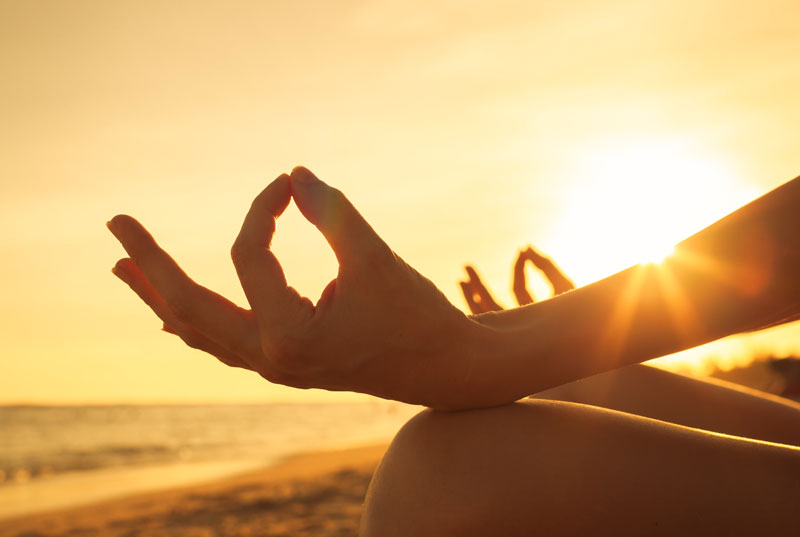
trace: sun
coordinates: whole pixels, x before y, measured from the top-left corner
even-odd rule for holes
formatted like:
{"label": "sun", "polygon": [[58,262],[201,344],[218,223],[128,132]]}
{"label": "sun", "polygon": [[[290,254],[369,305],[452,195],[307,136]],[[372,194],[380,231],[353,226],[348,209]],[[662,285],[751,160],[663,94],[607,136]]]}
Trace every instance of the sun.
{"label": "sun", "polygon": [[567,183],[565,206],[553,240],[556,247],[552,249],[554,256],[579,284],[586,284],[638,263],[659,263],[672,253],[675,244],[754,198],[753,189],[744,186],[733,169],[724,158],[695,150],[690,144],[663,140],[645,140],[629,139],[595,143],[578,151],[566,172],[563,183]]}
{"label": "sun", "polygon": [[639,257],[640,261],[638,262],[645,264],[660,264],[672,255],[674,254],[675,250],[674,245],[667,247],[658,246],[653,248],[650,252],[647,248],[643,248]]}

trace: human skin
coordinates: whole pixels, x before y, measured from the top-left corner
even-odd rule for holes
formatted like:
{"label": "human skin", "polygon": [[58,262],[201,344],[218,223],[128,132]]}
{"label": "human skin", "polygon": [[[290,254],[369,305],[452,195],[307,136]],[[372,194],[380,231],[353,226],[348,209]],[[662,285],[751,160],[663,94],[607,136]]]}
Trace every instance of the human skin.
{"label": "human skin", "polygon": [[[573,535],[725,535],[783,534],[795,526],[792,507],[800,498],[800,450],[790,446],[800,446],[800,403],[722,381],[685,376],[638,363],[540,392],[520,404],[456,413],[420,413],[397,434],[374,476],[365,501],[360,534],[364,537],[403,535],[425,536],[542,535],[553,537]],[[473,269],[461,287],[473,313],[482,312],[493,300]],[[526,289],[521,252],[514,267],[514,289]],[[526,294],[515,293],[520,306],[528,300]]]}
{"label": "human skin", "polygon": [[[643,364],[634,364],[533,394],[531,398],[571,402],[611,409],[634,415],[713,432],[796,446],[800,446],[800,403],[739,385],[707,377],[702,378],[674,372]],[[568,277],[548,258],[529,247],[518,252],[513,269],[513,288],[517,302],[521,306],[533,302],[526,285],[525,265],[529,260],[538,268],[553,287],[554,294],[561,294],[575,288]],[[467,265],[468,280],[460,283],[470,310],[475,314],[501,310],[473,268]]]}
{"label": "human skin", "polygon": [[[513,269],[513,280],[512,290],[518,305],[523,306],[533,303],[534,299],[527,287],[527,279],[525,273],[526,262],[531,262],[542,274],[546,278],[552,289],[555,296],[574,289],[574,284],[551,259],[537,252],[530,246],[518,253]],[[478,314],[505,309],[498,304],[486,287],[472,266],[466,264],[465,269],[468,276],[468,280],[459,282],[463,294],[469,308],[473,314]]]}
{"label": "human skin", "polygon": [[[795,527],[793,506],[800,500],[800,448],[800,417],[800,404],[718,380],[693,378],[637,363],[546,390],[519,404],[458,413],[420,413],[397,434],[374,476],[365,503],[360,534],[364,537],[403,535],[427,536],[542,535],[553,537],[573,535],[726,535],[785,534]],[[473,314],[501,310],[472,267],[467,267],[469,280],[460,284]],[[513,290],[520,306],[533,301],[525,287],[524,250],[516,259]],[[535,263],[557,289],[554,277]],[[673,313],[680,313],[673,300]]]}
{"label": "human skin", "polygon": [[556,296],[574,289],[575,285],[550,258],[541,254],[529,246],[520,252],[514,265],[513,290],[516,300],[520,306],[526,305],[535,301],[527,289],[524,267],[527,262],[531,262],[542,274],[546,279],[552,288],[553,296]]}
{"label": "human skin", "polygon": [[[643,361],[735,333],[783,322],[800,313],[800,236],[800,180],[794,179],[677,245],[676,254],[662,264],[633,267],[589,286],[522,308],[468,317],[448,302],[441,292],[391,250],[341,193],[302,168],[277,178],[255,199],[232,249],[232,258],[251,309],[244,309],[192,281],[134,218],[119,214],[108,225],[131,257],[119,261],[114,270],[160,317],[167,328],[192,346],[213,354],[229,365],[252,369],[270,381],[293,386],[355,391],[446,410],[496,406],[588,376]],[[279,263],[269,248],[275,222],[291,200],[328,240],[339,262],[339,273],[315,305],[288,286]]]}
{"label": "human skin", "polygon": [[620,537],[655,536],[725,536],[786,535],[796,530],[796,507],[800,497],[800,448],[719,434],[598,407],[559,401],[530,399],[499,407],[458,412],[423,411],[404,426],[396,436],[375,473],[366,498],[359,535],[363,537],[441,537],[502,536],[506,537],[611,535]]}

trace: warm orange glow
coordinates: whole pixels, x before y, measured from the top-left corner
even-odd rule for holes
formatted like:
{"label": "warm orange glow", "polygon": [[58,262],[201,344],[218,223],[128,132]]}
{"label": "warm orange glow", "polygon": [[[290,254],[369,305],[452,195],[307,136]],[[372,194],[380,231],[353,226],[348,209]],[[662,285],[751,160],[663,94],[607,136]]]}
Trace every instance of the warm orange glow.
{"label": "warm orange glow", "polygon": [[646,276],[643,269],[639,268],[635,272],[628,285],[622,292],[609,316],[608,322],[604,332],[604,338],[599,344],[603,351],[604,360],[615,361],[629,337],[632,321],[636,313],[636,307],[640,299],[642,285]]}
{"label": "warm orange glow", "polygon": [[683,339],[689,341],[695,335],[703,332],[705,323],[695,310],[686,294],[672,273],[669,264],[664,263],[655,269],[658,283],[663,291],[673,324]]}
{"label": "warm orange glow", "polygon": [[[0,180],[4,184],[0,204],[0,339],[3,343],[0,401],[235,400],[342,397],[270,386],[258,377],[217,364],[159,330],[160,324],[108,271],[122,252],[103,224],[121,211],[138,216],[194,278],[237,301],[245,302],[229,258],[230,246],[253,196],[273,177],[302,163],[342,190],[400,256],[436,283],[455,304],[465,306],[457,283],[463,263],[474,263],[502,304],[511,305],[509,274],[516,250],[532,242],[581,286],[638,262],[658,260],[679,240],[800,172],[798,119],[797,4],[742,10],[721,0],[702,4],[685,0],[654,10],[650,3],[413,2],[359,3],[318,2],[311,18],[290,2],[221,3],[198,1],[185,10],[169,3],[61,2],[0,2]],[[315,299],[337,269],[325,240],[290,207],[278,223],[275,245],[290,284]],[[757,348],[800,348],[792,331],[758,341]],[[747,284],[758,290],[760,272],[749,273]],[[537,298],[550,291],[532,286]]]}
{"label": "warm orange glow", "polygon": [[570,246],[570,258],[558,257],[580,283],[587,283],[637,263],[659,263],[672,253],[675,244],[687,236],[710,224],[754,197],[753,189],[744,185],[734,167],[721,156],[700,153],[689,141],[674,140],[657,133],[647,133],[611,141],[602,139],[580,148],[566,174],[565,182],[569,185],[566,211],[561,215],[558,242]]}

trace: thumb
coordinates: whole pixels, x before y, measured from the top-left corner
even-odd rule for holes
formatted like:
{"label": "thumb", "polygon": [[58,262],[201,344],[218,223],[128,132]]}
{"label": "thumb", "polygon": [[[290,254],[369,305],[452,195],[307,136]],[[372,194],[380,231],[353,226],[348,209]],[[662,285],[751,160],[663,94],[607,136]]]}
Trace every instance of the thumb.
{"label": "thumb", "polygon": [[350,265],[364,259],[368,259],[374,255],[390,254],[391,250],[387,246],[344,195],[343,193],[320,180],[309,169],[299,166],[292,169],[290,182],[292,197],[303,216],[318,228],[332,248],[340,265]]}

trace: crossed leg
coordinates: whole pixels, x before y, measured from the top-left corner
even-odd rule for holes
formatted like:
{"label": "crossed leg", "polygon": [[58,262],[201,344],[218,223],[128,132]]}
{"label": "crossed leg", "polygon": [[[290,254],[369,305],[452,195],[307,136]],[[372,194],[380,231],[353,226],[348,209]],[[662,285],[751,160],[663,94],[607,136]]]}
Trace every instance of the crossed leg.
{"label": "crossed leg", "polygon": [[[800,426],[800,411],[797,406],[717,383],[709,383],[639,365],[539,394],[536,398],[498,408],[452,413],[424,411],[409,422],[397,435],[376,472],[367,497],[362,522],[363,536],[573,535],[737,535],[776,534],[796,526],[796,507],[800,501],[800,448],[763,441],[763,437],[795,444]],[[749,433],[751,438],[730,435]]]}
{"label": "crossed leg", "polygon": [[601,407],[704,430],[760,440],[800,446],[800,403],[724,381],[678,374],[645,365],[634,365],[568,384],[534,395],[534,398],[567,401]]}

